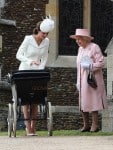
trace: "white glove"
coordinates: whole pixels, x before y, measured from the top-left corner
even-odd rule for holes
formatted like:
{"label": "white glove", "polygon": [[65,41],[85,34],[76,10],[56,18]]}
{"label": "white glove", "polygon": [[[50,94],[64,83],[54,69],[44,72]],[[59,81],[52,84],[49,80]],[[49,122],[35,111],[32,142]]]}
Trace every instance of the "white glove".
{"label": "white glove", "polygon": [[80,91],[80,84],[77,83],[76,86],[77,90]]}
{"label": "white glove", "polygon": [[87,63],[81,63],[81,67],[83,67],[85,69],[89,69],[89,68],[91,64]]}
{"label": "white glove", "polygon": [[92,59],[88,56],[86,55],[87,56],[83,56],[80,61],[81,63],[81,67],[83,67],[85,69],[89,69],[90,65],[94,64],[93,63]]}

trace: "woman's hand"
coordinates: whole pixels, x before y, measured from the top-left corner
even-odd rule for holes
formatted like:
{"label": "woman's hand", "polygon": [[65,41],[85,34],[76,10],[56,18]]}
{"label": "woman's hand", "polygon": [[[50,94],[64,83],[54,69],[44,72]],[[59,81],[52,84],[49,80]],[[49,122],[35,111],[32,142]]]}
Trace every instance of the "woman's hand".
{"label": "woman's hand", "polygon": [[41,63],[38,61],[33,61],[32,60],[31,65],[39,65]]}

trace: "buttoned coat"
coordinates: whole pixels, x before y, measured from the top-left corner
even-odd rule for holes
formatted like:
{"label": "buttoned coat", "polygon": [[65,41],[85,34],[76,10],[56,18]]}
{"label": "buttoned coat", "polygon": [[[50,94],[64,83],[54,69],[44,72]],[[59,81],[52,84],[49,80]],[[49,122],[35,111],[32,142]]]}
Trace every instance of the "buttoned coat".
{"label": "buttoned coat", "polygon": [[[42,41],[40,45],[38,45],[36,41],[32,35],[27,35],[29,36],[25,36],[25,37],[17,52],[16,57],[20,62],[19,70],[27,70],[38,69],[36,70],[44,69],[47,61],[48,55],[49,44],[49,40],[50,39],[46,38]],[[38,65],[31,65],[32,60],[33,61],[37,61],[41,63]]]}
{"label": "buttoned coat", "polygon": [[[104,56],[102,54],[100,47],[96,44],[92,42],[92,43],[89,44],[85,49],[81,47],[79,47],[77,59],[77,84],[81,85],[80,86],[79,95],[79,104],[80,110],[82,110],[84,112],[89,112],[103,110],[105,108],[107,108],[107,102],[105,86],[103,77],[103,73],[102,68],[103,68],[105,63]],[[80,61],[83,56],[87,56],[86,55],[90,57],[92,59],[93,63],[93,72],[94,72],[98,87],[96,88],[98,89],[93,89],[93,88],[89,86],[87,82],[88,70],[83,68],[80,64]]]}

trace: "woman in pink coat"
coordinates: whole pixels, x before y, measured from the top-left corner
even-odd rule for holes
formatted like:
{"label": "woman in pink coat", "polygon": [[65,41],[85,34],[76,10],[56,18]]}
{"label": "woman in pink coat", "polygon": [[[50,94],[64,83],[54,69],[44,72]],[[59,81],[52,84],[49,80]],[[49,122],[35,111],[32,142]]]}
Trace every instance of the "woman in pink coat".
{"label": "woman in pink coat", "polygon": [[[93,37],[90,36],[88,30],[86,29],[76,29],[76,31],[75,35],[71,35],[70,38],[75,39],[79,47],[78,51],[77,62],[77,83],[76,85],[79,92],[79,107],[82,114],[84,124],[82,128],[81,127],[81,132],[89,131],[92,132],[96,132],[99,130],[98,121],[98,111],[107,108],[107,102],[105,86],[103,78],[103,74],[102,69],[103,68],[105,63],[104,61],[104,57],[102,54],[100,47],[96,44],[92,42],[93,38]],[[95,76],[97,83],[97,88],[95,89],[90,86],[87,82],[87,78],[90,66],[92,66],[91,68]],[[90,128],[89,124],[89,115],[90,111],[92,114],[92,124]]]}

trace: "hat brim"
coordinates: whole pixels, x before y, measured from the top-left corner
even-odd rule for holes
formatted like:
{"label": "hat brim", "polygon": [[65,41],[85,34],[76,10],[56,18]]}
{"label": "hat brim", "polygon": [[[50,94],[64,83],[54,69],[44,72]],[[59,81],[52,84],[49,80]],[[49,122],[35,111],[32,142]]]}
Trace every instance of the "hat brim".
{"label": "hat brim", "polygon": [[70,35],[70,38],[75,39],[77,39],[79,37],[84,37],[88,38],[92,40],[95,38],[91,36],[87,36],[77,35]]}

